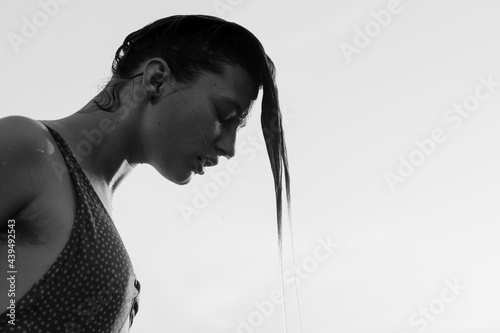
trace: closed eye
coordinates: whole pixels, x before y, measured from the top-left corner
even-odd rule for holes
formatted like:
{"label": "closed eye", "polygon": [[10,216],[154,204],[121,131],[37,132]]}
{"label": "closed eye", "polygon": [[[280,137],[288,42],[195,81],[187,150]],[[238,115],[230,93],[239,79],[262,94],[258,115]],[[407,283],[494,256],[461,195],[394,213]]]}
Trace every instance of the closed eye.
{"label": "closed eye", "polygon": [[217,118],[220,123],[224,123],[231,122],[234,120],[238,120],[241,121],[239,117],[235,116],[238,114],[234,111],[229,113],[220,111],[219,108],[218,108],[214,106],[214,110],[215,109],[217,114]]}
{"label": "closed eye", "polygon": [[217,118],[220,123],[232,126],[237,125],[237,128],[241,128],[246,127],[249,116],[249,110],[242,111],[239,105],[231,99],[224,98],[213,103],[213,106],[217,113]]}
{"label": "closed eye", "polygon": [[223,123],[227,120],[222,113],[218,108],[214,106],[215,111],[217,119],[218,122],[222,124]]}

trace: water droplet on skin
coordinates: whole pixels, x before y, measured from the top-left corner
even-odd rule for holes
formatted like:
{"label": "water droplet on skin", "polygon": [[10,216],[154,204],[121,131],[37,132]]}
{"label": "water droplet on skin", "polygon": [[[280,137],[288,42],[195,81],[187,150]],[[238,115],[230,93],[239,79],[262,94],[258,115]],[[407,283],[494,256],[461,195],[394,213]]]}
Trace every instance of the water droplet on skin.
{"label": "water droplet on skin", "polygon": [[47,143],[47,151],[49,155],[52,155],[55,151],[54,145],[49,141]]}
{"label": "water droplet on skin", "polygon": [[7,162],[5,161],[2,163],[2,166],[4,166],[4,168],[7,164]]}

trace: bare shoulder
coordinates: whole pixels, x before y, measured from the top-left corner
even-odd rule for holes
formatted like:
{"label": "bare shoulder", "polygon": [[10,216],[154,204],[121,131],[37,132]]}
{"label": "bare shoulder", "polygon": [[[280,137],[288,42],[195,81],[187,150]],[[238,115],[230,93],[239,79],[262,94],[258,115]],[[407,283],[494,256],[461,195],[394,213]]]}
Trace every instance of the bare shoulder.
{"label": "bare shoulder", "polygon": [[[7,116],[9,117],[0,118],[0,135],[3,139],[14,138],[32,138],[32,136],[38,134],[42,136],[45,128],[44,125],[40,122],[27,117],[21,116]],[[29,136],[25,135],[29,133]]]}
{"label": "bare shoulder", "polygon": [[2,175],[6,172],[15,172],[20,167],[21,171],[28,167],[37,168],[44,166],[45,159],[43,154],[49,145],[48,132],[45,126],[38,121],[26,117],[18,116],[11,116],[0,119],[0,164]]}
{"label": "bare shoulder", "polygon": [[52,144],[48,138],[48,132],[42,123],[26,117],[18,116],[11,116],[0,119],[0,208],[0,230],[8,220],[12,218],[43,191],[45,186],[42,175],[46,174],[50,168],[50,164],[46,152]]}

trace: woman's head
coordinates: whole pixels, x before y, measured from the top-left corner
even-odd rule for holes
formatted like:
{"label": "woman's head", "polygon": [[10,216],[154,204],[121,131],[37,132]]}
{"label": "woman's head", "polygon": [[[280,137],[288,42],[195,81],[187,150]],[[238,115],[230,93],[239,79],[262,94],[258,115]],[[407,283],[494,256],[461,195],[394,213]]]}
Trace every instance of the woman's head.
{"label": "woman's head", "polygon": [[134,83],[138,103],[142,105],[137,108],[131,126],[138,139],[131,155],[136,156],[135,161],[151,165],[164,177],[177,184],[187,184],[194,173],[204,174],[204,166],[212,166],[217,164],[219,155],[229,158],[235,156],[235,144],[237,132],[245,123],[254,100],[258,94],[258,87],[251,75],[240,67],[231,65],[224,65],[220,74],[204,72],[188,83],[180,83],[175,80],[167,63],[162,58],[151,58],[142,68],[142,78]]}
{"label": "woman's head", "polygon": [[[227,74],[228,67],[232,73],[236,67],[249,74],[258,89],[263,88],[261,123],[274,178],[277,203],[278,227],[281,236],[282,184],[284,175],[288,203],[290,199],[289,192],[289,179],[286,150],[282,126],[277,90],[275,83],[275,66],[256,37],[246,29],[236,24],[215,17],[196,15],[174,16],[158,20],[127,36],[116,52],[112,67],[112,78],[107,87],[96,97],[96,103],[101,110],[112,112],[120,106],[120,90],[138,75],[144,65],[154,58],[163,59],[171,76],[177,83],[187,85],[197,83],[202,75],[212,74],[214,80]],[[192,101],[190,96],[185,97],[180,94],[190,109],[197,106]],[[226,151],[227,156],[232,155]]]}

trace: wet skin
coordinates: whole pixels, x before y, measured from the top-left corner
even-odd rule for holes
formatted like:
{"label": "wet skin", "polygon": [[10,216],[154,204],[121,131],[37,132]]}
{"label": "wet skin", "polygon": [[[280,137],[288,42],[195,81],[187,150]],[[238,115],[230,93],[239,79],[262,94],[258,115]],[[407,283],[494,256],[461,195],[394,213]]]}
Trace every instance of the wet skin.
{"label": "wet skin", "polygon": [[[6,235],[8,219],[16,219],[16,266],[19,273],[16,283],[16,300],[20,299],[43,275],[55,261],[67,242],[72,228],[76,210],[76,193],[69,174],[55,172],[52,166],[54,162],[64,165],[64,160],[54,140],[43,124],[53,127],[65,140],[75,154],[79,155],[79,145],[84,140],[90,141],[82,132],[102,129],[102,124],[107,124],[100,143],[92,146],[92,152],[84,157],[82,153],[79,162],[101,200],[111,215],[112,194],[135,166],[141,163],[150,164],[165,178],[177,184],[187,184],[195,173],[201,173],[199,156],[206,157],[210,164],[214,164],[219,156],[233,157],[236,134],[258,93],[258,89],[249,74],[238,67],[226,66],[222,76],[206,73],[190,84],[177,83],[171,75],[166,63],[160,59],[152,59],[142,67],[142,75],[124,89],[122,106],[114,112],[104,112],[97,109],[93,100],[75,114],[59,120],[39,121],[17,116],[0,119],[0,249],[0,253],[7,253]],[[8,297],[0,297],[0,308],[5,309],[8,304]],[[1,283],[0,295],[7,295],[7,284]]]}

